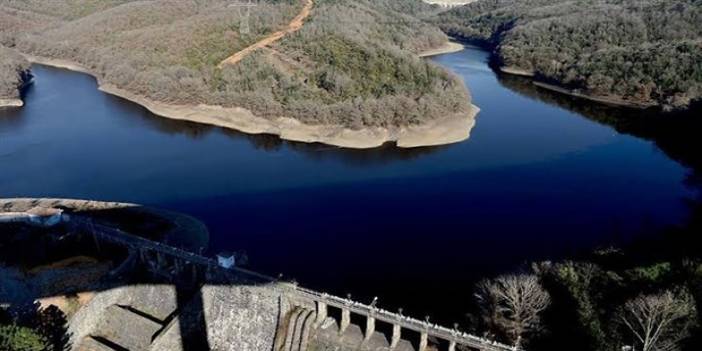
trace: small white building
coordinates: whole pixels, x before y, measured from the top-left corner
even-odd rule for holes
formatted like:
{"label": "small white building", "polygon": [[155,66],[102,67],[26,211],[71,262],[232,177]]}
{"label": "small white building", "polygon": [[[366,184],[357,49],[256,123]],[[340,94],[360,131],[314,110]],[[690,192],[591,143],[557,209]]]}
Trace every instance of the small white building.
{"label": "small white building", "polygon": [[234,253],[228,252],[223,252],[218,254],[217,253],[217,257],[218,265],[223,268],[227,269],[231,269],[236,266],[236,256]]}
{"label": "small white building", "polygon": [[51,208],[36,207],[24,212],[0,212],[0,223],[24,223],[44,227],[49,227],[54,226],[62,222],[67,221],[67,216],[63,214],[63,210],[59,209]]}
{"label": "small white building", "polygon": [[425,2],[429,4],[443,6],[441,7],[449,8],[461,6],[469,4],[478,0],[422,0]]}

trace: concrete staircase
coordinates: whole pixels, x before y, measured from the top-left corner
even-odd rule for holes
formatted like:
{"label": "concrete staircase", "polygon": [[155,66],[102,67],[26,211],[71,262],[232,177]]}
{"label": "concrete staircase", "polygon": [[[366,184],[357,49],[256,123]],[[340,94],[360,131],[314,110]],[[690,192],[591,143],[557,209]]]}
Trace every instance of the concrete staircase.
{"label": "concrete staircase", "polygon": [[304,307],[296,306],[292,310],[287,317],[287,326],[284,338],[284,343],[278,347],[278,351],[307,351],[310,337],[310,333],[314,325],[316,315],[315,311]]}

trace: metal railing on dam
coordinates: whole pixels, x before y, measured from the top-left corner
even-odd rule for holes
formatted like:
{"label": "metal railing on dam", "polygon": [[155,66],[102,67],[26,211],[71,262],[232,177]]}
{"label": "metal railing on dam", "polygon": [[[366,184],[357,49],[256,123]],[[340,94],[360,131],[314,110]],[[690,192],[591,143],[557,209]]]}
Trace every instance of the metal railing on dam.
{"label": "metal railing on dam", "polygon": [[317,302],[317,318],[320,323],[326,316],[326,309],[328,305],[342,309],[342,331],[347,327],[350,320],[350,312],[367,317],[365,336],[370,336],[374,330],[374,324],[376,320],[383,321],[394,326],[391,346],[395,347],[401,335],[401,328],[417,332],[421,335],[420,342],[420,350],[424,350],[429,336],[449,342],[449,350],[454,351],[456,345],[462,345],[485,351],[516,351],[518,348],[475,336],[455,329],[450,329],[439,325],[416,319],[400,314],[348,299],[342,298],[324,293],[321,293],[301,287],[296,287],[297,293]]}
{"label": "metal railing on dam", "polygon": [[[428,338],[432,337],[449,343],[448,351],[453,351],[460,345],[483,351],[520,351],[516,346],[510,346],[462,332],[456,329],[450,329],[439,325],[416,319],[370,305],[301,287],[296,284],[285,284],[284,293],[292,293],[302,298],[314,301],[316,305],[316,325],[319,326],[327,317],[327,308],[330,306],[342,310],[339,332],[343,333],[350,323],[351,313],[366,317],[365,337],[369,338],[375,331],[375,322],[380,321],[393,325],[393,333],[390,348],[396,347],[401,338],[402,330],[409,330],[420,334],[419,351],[426,351],[428,344]],[[249,279],[262,282],[278,282],[278,279],[245,269],[237,267],[226,268],[220,267],[215,259],[207,257],[131,234],[118,229],[95,223],[87,217],[71,216],[68,222],[89,232],[96,239],[140,252],[142,256],[147,255],[155,258],[159,265],[163,265],[167,261],[164,256],[169,257],[172,264],[182,268],[188,265],[204,268],[209,272],[216,272],[224,276],[231,275],[245,276]]]}

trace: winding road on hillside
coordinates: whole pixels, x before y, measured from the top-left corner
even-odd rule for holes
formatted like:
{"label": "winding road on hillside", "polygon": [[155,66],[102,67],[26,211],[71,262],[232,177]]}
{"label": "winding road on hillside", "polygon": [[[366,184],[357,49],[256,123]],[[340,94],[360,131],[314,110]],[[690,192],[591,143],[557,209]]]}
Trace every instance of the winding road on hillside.
{"label": "winding road on hillside", "polygon": [[304,24],[305,19],[308,18],[314,5],[314,0],[305,0],[305,5],[299,14],[282,30],[272,33],[261,40],[230,56],[221,62],[217,67],[222,68],[226,65],[238,63],[256,50],[267,46],[281,39],[285,36],[301,29]]}

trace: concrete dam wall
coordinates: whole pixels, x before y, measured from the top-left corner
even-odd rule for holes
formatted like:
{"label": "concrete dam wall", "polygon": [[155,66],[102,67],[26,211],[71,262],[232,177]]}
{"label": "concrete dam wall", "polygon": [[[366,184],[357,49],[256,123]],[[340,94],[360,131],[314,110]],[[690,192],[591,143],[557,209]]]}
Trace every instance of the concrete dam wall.
{"label": "concrete dam wall", "polygon": [[[305,302],[291,299],[278,288],[270,286],[204,286],[187,297],[177,296],[182,293],[171,285],[140,285],[123,287],[98,293],[89,304],[79,311],[71,321],[69,330],[73,343],[73,350],[121,350],[184,351],[188,350],[241,351],[306,350],[314,317],[314,310],[304,307]],[[300,320],[299,316],[305,316],[309,321]]]}

